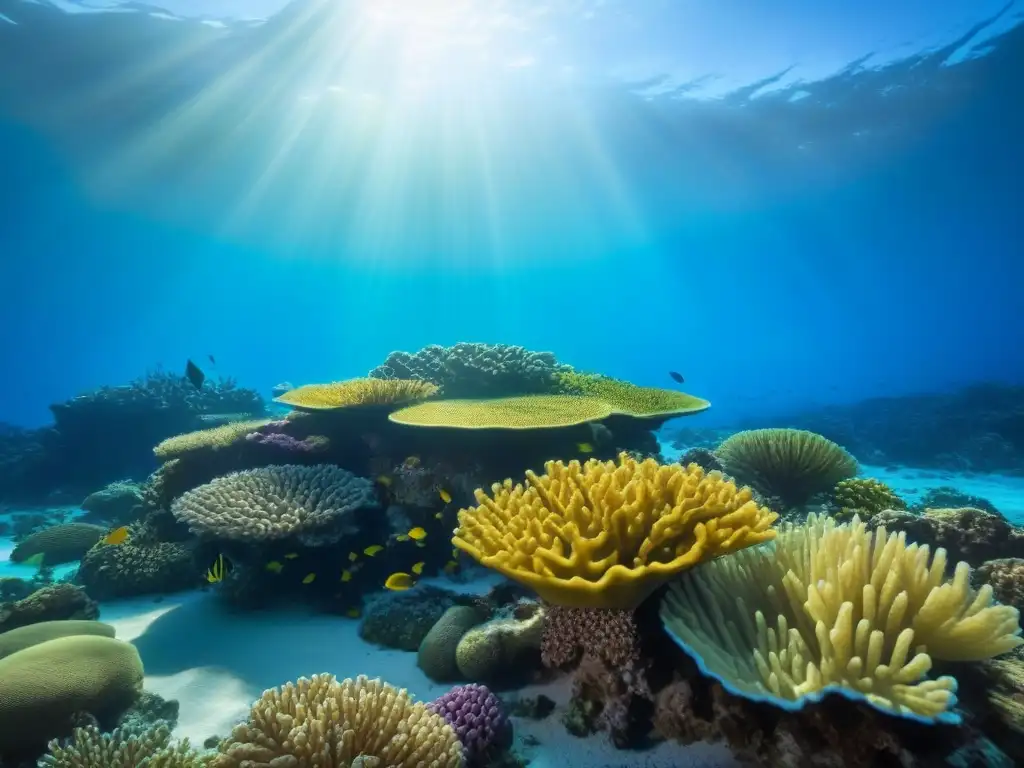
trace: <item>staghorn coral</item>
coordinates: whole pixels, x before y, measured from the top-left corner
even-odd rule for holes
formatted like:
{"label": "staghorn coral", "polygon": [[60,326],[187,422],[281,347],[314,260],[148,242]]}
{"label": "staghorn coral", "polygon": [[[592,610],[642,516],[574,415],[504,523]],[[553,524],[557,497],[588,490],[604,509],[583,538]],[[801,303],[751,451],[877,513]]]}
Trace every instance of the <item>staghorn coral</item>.
{"label": "staghorn coral", "polygon": [[555,393],[557,387],[554,374],[569,367],[558,364],[551,352],[533,352],[520,346],[462,342],[450,347],[430,345],[415,353],[391,352],[382,365],[370,372],[369,377],[385,379],[415,379],[432,382],[442,388],[444,396],[454,398],[500,397],[527,394]]}
{"label": "staghorn coral", "polygon": [[1020,610],[1024,610],[1024,559],[1018,558],[1002,558],[983,563],[973,572],[973,580],[976,585],[990,584],[994,596],[999,602],[1012,606]]}
{"label": "staghorn coral", "polygon": [[708,401],[674,390],[638,386],[628,382],[601,375],[580,373],[575,371],[565,371],[555,374],[562,393],[590,397],[607,402],[616,413],[642,418],[673,417],[696,413],[707,409],[711,405]]}
{"label": "staghorn coral", "polygon": [[247,721],[235,727],[231,736],[219,745],[219,752],[209,763],[212,768],[287,768],[292,765],[313,768],[422,768],[458,768],[463,765],[462,748],[455,731],[442,716],[430,710],[425,703],[414,702],[406,691],[362,676],[338,682],[333,675],[321,674],[266,691],[253,706]]}
{"label": "staghorn coral", "polygon": [[389,421],[408,426],[465,429],[534,429],[566,427],[608,417],[612,412],[611,406],[598,399],[567,395],[529,395],[481,400],[434,400],[407,407],[389,414]]}
{"label": "staghorn coral", "polygon": [[485,686],[472,683],[455,687],[430,703],[428,707],[434,712],[439,713],[455,731],[463,747],[466,759],[471,764],[482,764],[490,751],[503,745],[508,741],[511,734],[510,722],[498,697]]}
{"label": "staghorn coral", "polygon": [[704,473],[698,466],[661,465],[651,459],[640,462],[622,453],[618,462],[547,462],[545,476],[527,472],[527,483],[514,485],[510,480],[492,486],[492,497],[477,489],[478,507],[461,510],[452,543],[482,564],[532,588],[544,599],[559,606],[600,608],[634,608],[669,577],[704,560],[773,538],[774,513],[753,503],[749,489],[739,489],[719,473]]}
{"label": "staghorn coral", "polygon": [[252,432],[272,422],[268,419],[233,422],[219,426],[187,433],[165,439],[152,449],[156,457],[162,463],[190,454],[207,450],[222,450],[236,444]]}
{"label": "staghorn coral", "polygon": [[800,506],[816,494],[832,490],[840,481],[853,477],[858,471],[857,461],[840,446],[816,433],[793,429],[759,429],[738,432],[721,443],[715,452],[726,473],[742,484],[750,486],[762,494],[779,498],[786,507]]}
{"label": "staghorn coral", "polygon": [[832,502],[839,510],[839,515],[845,517],[856,515],[865,520],[887,509],[906,509],[906,503],[886,484],[873,478],[849,478],[836,484],[832,494]]}
{"label": "staghorn coral", "polygon": [[275,401],[302,410],[310,411],[331,410],[367,406],[395,405],[428,398],[437,393],[439,387],[428,382],[410,379],[357,378],[339,382],[305,385],[288,391],[275,398]]}
{"label": "staghorn coral", "polygon": [[957,722],[954,678],[925,679],[933,660],[977,661],[998,655],[1021,645],[1018,611],[993,603],[991,587],[971,591],[967,563],[958,563],[952,580],[945,580],[946,552],[907,544],[905,534],[888,534],[883,527],[873,533],[857,518],[850,524],[837,524],[834,519],[812,515],[804,526],[788,525],[777,537],[774,547],[754,548],[708,563],[673,584],[661,605],[662,622],[674,640],[732,693],[795,710],[836,690],[885,712],[930,721]]}
{"label": "staghorn coral", "polygon": [[275,465],[226,475],[185,493],[172,505],[172,513],[195,533],[216,538],[254,542],[297,536],[304,543],[313,546],[336,540],[346,533],[354,533],[358,529],[353,517],[357,509],[377,506],[372,482],[332,465]]}
{"label": "staghorn coral", "polygon": [[201,768],[205,763],[196,751],[192,750],[187,739],[175,745],[171,745],[171,730],[165,725],[159,725],[146,729],[139,728],[121,727],[108,734],[102,733],[93,725],[82,728],[76,728],[70,738],[63,743],[53,739],[48,746],[48,753],[39,760],[39,768]]}
{"label": "staghorn coral", "polygon": [[900,510],[884,510],[866,521],[869,526],[885,526],[888,530],[903,530],[911,541],[945,549],[950,560],[955,561],[962,560],[975,567],[987,561],[1007,557],[1024,557],[1024,528],[1012,524],[1000,514],[969,507],[954,509],[927,509],[921,514]]}

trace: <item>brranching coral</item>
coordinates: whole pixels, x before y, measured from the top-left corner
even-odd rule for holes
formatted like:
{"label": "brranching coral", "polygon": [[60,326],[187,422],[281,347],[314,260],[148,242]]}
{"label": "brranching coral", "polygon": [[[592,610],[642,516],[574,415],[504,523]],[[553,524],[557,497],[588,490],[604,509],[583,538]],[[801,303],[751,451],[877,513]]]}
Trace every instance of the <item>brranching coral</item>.
{"label": "brranching coral", "polygon": [[275,401],[303,410],[315,411],[330,410],[368,406],[401,404],[430,397],[438,391],[438,387],[430,382],[405,379],[390,379],[360,378],[330,383],[305,385],[281,394]]}
{"label": "brranching coral", "polygon": [[367,768],[458,768],[463,765],[463,750],[456,731],[439,715],[422,702],[414,702],[406,691],[362,676],[338,682],[333,675],[320,674],[266,691],[253,706],[247,721],[235,727],[230,737],[222,742],[209,764],[213,768],[276,768],[280,766],[306,766],[310,768],[347,768],[352,765]]}
{"label": "brranching coral", "polygon": [[429,708],[443,717],[455,731],[465,751],[466,760],[471,764],[477,763],[492,749],[501,745],[510,736],[510,723],[500,700],[490,689],[483,685],[472,683],[455,687],[429,704]]}
{"label": "brranching coral", "polygon": [[623,453],[617,462],[547,462],[544,476],[528,471],[526,484],[494,484],[491,497],[477,489],[478,507],[461,510],[453,544],[483,564],[534,589],[544,599],[556,605],[601,608],[634,608],[671,576],[701,561],[774,538],[775,513],[754,503],[749,489],[739,489],[719,473],[706,474],[697,466],[661,465],[650,459],[640,462]]}
{"label": "brranching coral", "polygon": [[1021,645],[1018,610],[993,603],[991,587],[971,591],[967,564],[958,563],[951,581],[945,578],[946,554],[941,548],[931,556],[927,546],[908,545],[903,533],[871,532],[857,517],[850,525],[811,515],[806,525],[787,525],[772,547],[748,549],[693,570],[671,586],[662,606],[662,621],[673,638],[732,693],[794,709],[834,691],[862,699],[884,712],[929,720],[955,721],[956,681],[949,677],[926,679],[933,660],[982,661]]}
{"label": "brranching coral", "polygon": [[906,509],[906,504],[888,485],[874,478],[851,478],[838,482],[833,491],[833,503],[839,510],[839,514],[844,517],[851,517],[856,514],[863,519],[869,518],[885,510],[899,510]]}
{"label": "brranching coral", "polygon": [[371,482],[334,465],[277,465],[228,474],[187,492],[174,502],[172,511],[176,518],[187,524],[194,533],[222,539],[257,542],[296,536],[314,545],[359,529],[352,513],[361,508],[377,506],[376,499]]}
{"label": "brranching coral", "polygon": [[205,763],[198,753],[190,747],[187,739],[172,745],[170,729],[164,724],[144,730],[119,728],[108,734],[102,733],[93,726],[75,729],[71,738],[65,742],[50,741],[48,754],[44,755],[39,762],[40,768],[201,768]]}

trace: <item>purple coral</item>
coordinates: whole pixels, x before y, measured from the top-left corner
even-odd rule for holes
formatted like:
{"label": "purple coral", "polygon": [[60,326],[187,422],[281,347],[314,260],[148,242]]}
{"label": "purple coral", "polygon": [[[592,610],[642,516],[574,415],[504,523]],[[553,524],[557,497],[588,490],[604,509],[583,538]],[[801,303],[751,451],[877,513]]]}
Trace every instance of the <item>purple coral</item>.
{"label": "purple coral", "polygon": [[431,710],[443,716],[448,724],[455,730],[464,749],[467,762],[471,764],[483,758],[492,747],[504,744],[509,734],[509,722],[499,698],[484,685],[474,683],[455,687],[428,705]]}

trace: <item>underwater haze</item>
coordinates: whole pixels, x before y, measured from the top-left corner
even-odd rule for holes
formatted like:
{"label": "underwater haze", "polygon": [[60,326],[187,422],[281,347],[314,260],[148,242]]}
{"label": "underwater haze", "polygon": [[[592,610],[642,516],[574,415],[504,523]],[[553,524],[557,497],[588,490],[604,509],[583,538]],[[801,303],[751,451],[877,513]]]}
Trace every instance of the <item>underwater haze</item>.
{"label": "underwater haze", "polygon": [[715,403],[705,419],[716,422],[874,396],[950,390],[979,381],[1019,382],[1024,377],[1021,224],[1022,108],[1018,94],[1024,53],[1020,2],[777,3],[555,0],[551,2],[427,0],[159,3],[0,0],[0,136],[3,141],[0,316],[3,328],[0,420],[31,427],[49,422],[48,405],[104,384],[125,382],[158,365],[177,372],[188,358],[214,354],[222,371],[264,392],[280,380],[317,381],[361,375],[392,350],[478,339],[553,351],[566,363],[651,385],[667,385],[667,370],[681,370],[690,390]]}

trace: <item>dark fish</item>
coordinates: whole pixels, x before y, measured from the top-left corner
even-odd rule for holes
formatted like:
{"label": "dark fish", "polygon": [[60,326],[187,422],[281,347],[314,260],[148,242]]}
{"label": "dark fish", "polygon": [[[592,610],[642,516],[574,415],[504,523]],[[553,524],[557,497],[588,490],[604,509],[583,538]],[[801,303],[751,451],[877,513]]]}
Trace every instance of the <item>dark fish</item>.
{"label": "dark fish", "polygon": [[212,354],[208,354],[207,356],[210,362],[215,366],[216,366],[216,361],[213,355]]}
{"label": "dark fish", "polygon": [[201,389],[205,380],[205,375],[199,367],[190,360],[187,361],[185,376],[196,389]]}
{"label": "dark fish", "polygon": [[684,383],[684,377],[679,373],[675,371],[670,371],[669,374],[672,379],[676,382],[681,384]]}

